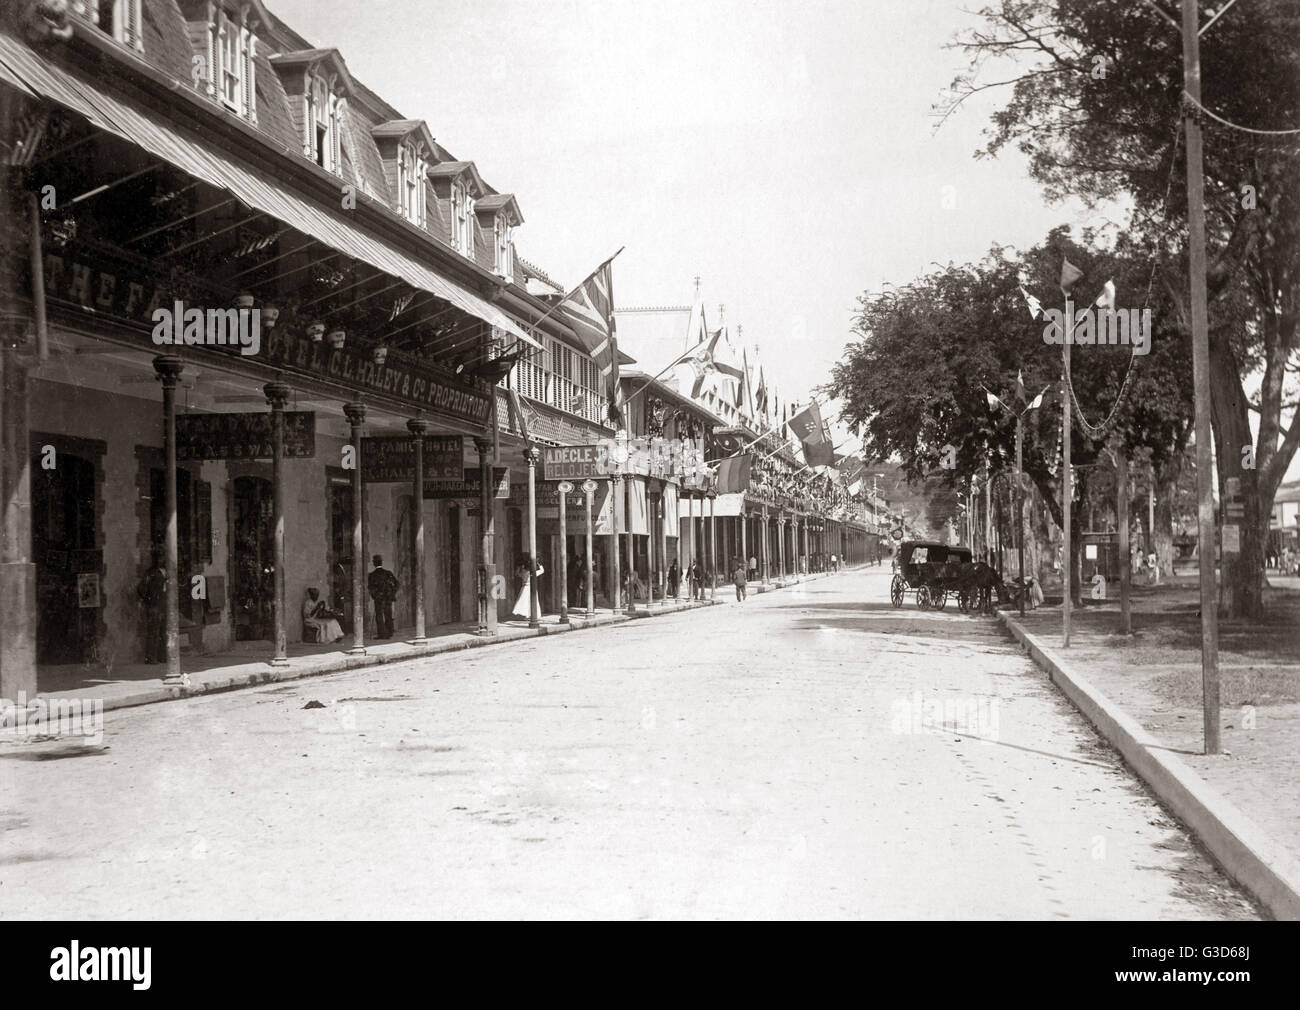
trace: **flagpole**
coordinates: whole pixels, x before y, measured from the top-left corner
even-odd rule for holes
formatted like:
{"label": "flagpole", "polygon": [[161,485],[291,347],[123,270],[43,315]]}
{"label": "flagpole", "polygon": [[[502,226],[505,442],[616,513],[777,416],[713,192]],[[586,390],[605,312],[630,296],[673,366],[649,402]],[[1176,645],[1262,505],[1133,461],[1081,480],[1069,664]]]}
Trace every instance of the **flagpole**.
{"label": "flagpole", "polygon": [[566,294],[535,321],[528,324],[531,333],[535,333],[537,327],[566,302],[601,270],[615,259],[625,248],[625,245],[617,251],[586,276],[582,281]]}

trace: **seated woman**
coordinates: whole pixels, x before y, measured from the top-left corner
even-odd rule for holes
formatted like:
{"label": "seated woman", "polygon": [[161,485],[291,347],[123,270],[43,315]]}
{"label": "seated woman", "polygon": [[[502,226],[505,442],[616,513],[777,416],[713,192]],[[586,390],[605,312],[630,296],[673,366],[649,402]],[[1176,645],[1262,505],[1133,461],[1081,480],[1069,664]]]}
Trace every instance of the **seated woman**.
{"label": "seated woman", "polygon": [[318,643],[330,643],[339,641],[345,636],[334,613],[328,609],[324,601],[320,600],[317,588],[312,587],[307,590],[307,598],[304,602],[302,610],[304,627],[314,630]]}

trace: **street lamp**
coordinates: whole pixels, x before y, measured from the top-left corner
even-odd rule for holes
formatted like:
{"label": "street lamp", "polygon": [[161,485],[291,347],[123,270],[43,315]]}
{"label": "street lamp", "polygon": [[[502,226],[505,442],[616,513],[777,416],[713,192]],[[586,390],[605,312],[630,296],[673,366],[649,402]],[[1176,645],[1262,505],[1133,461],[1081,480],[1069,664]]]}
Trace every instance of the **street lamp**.
{"label": "street lamp", "polygon": [[[1024,564],[1023,523],[1022,448],[1023,442],[1022,431],[1024,415],[1041,405],[1047,386],[1019,413],[1011,409],[996,396],[985,389],[990,407],[998,406],[1013,413],[1016,421],[1016,476],[1015,483],[1016,527],[1019,575],[1019,614],[1023,619],[1024,613],[1025,579]],[[1070,588],[1067,584],[1065,591],[1068,596]],[[1069,508],[1069,503],[1065,502],[1065,507]]]}

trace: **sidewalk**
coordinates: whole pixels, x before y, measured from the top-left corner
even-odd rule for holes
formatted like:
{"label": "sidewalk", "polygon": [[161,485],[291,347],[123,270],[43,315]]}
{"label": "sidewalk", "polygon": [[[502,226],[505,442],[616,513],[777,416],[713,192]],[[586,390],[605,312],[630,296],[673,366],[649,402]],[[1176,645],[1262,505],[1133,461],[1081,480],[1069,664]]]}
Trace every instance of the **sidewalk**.
{"label": "sidewalk", "polygon": [[[1220,620],[1221,756],[1203,755],[1199,605],[1195,576],[1178,576],[1159,587],[1135,587],[1132,607],[1134,636],[1126,639],[1114,633],[1120,620],[1117,598],[1074,610],[1070,649],[1062,648],[1060,606],[1040,609],[1021,618],[1011,610],[1000,616],[1041,665],[1172,811],[1191,827],[1228,872],[1254,891],[1279,917],[1300,915],[1300,592],[1275,585],[1265,593],[1266,619],[1260,622]],[[1273,901],[1260,892],[1273,888]]]}
{"label": "sidewalk", "polygon": [[[496,636],[482,638],[475,633],[476,625],[469,622],[427,628],[427,643],[412,646],[413,627],[398,628],[391,640],[365,643],[366,655],[346,655],[351,636],[336,644],[289,644],[287,665],[271,666],[268,642],[239,643],[236,648],[220,653],[182,655],[182,668],[191,681],[187,687],[165,686],[160,677],[161,666],[139,663],[111,667],[74,665],[41,667],[39,698],[102,701],[105,710],[123,708],[409,660],[473,648],[488,647],[546,635],[566,633],[736,601],[732,584],[718,585],[713,598],[694,602],[685,599],[637,603],[635,617],[601,608],[588,618],[580,608],[570,608],[570,624],[560,624],[558,614],[544,614],[538,629],[530,629],[526,621],[513,619],[499,623]],[[748,585],[749,594],[761,593],[828,576],[828,572]]]}

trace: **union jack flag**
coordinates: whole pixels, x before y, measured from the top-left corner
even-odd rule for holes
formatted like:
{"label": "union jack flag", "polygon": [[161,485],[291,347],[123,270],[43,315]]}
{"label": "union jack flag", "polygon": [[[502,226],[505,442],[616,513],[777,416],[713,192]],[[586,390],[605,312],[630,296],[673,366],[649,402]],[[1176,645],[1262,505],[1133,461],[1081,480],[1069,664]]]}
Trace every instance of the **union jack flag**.
{"label": "union jack flag", "polygon": [[617,428],[622,426],[622,398],[619,386],[618,349],[613,307],[611,258],[603,263],[562,301],[560,308],[595,361],[608,399],[608,418]]}

